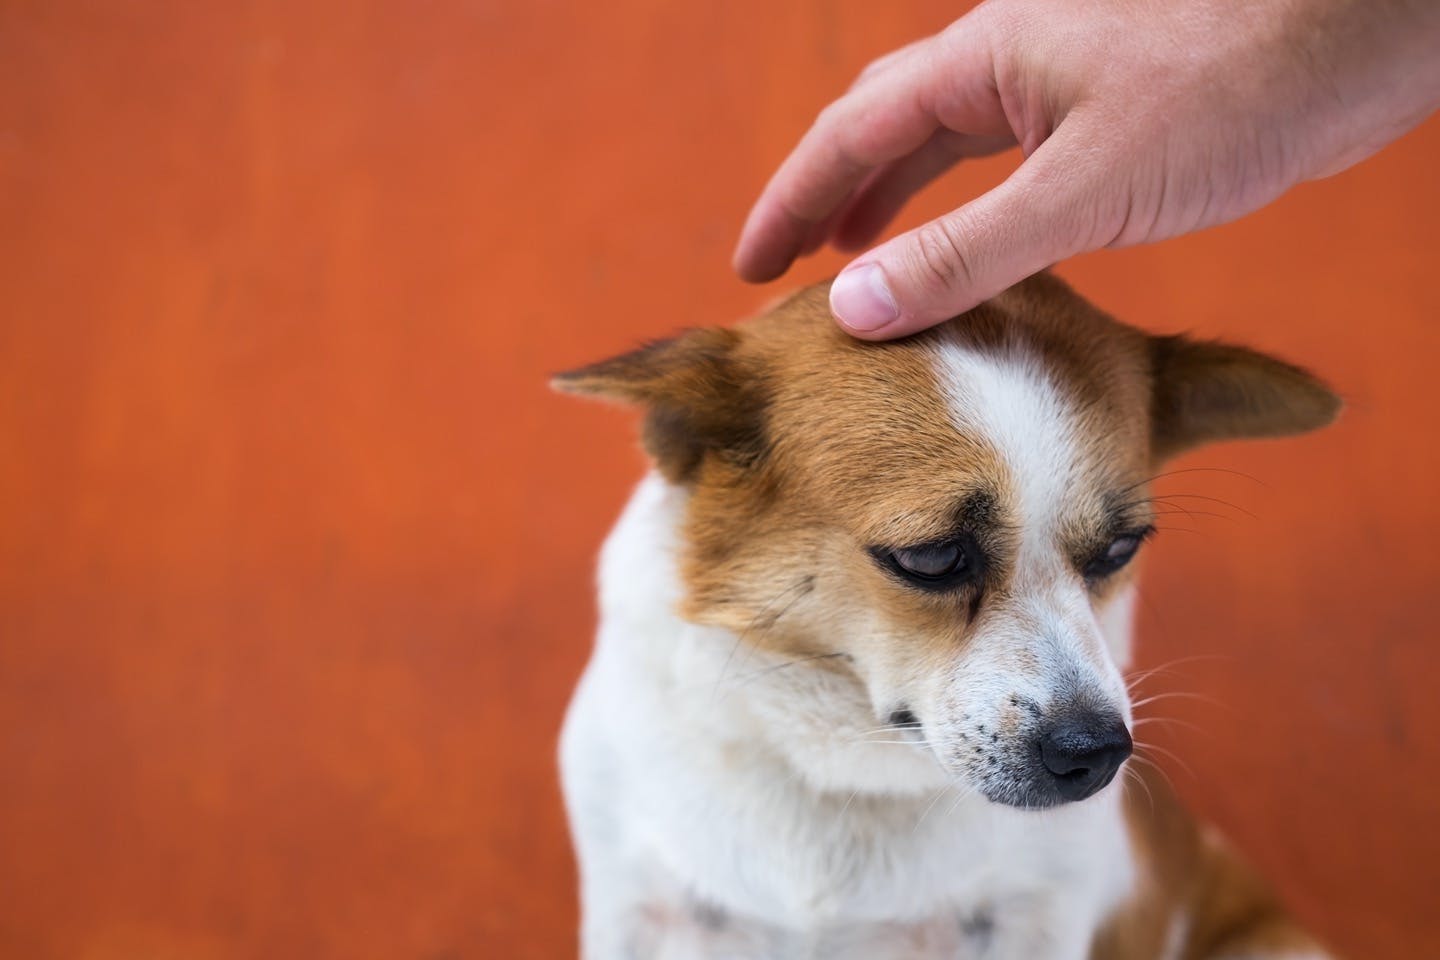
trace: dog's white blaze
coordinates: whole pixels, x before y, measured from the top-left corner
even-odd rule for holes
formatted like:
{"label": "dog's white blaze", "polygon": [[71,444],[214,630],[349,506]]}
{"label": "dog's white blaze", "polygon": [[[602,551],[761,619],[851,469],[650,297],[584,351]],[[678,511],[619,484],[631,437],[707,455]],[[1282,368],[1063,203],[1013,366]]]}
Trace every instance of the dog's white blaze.
{"label": "dog's white blaze", "polygon": [[1078,434],[1070,407],[1034,355],[1015,348],[1000,354],[978,353],[950,340],[939,344],[935,360],[937,377],[953,423],[965,434],[983,439],[1004,459],[1015,499],[1022,531],[1022,554],[1032,554],[1053,538],[1059,507],[1076,471]]}

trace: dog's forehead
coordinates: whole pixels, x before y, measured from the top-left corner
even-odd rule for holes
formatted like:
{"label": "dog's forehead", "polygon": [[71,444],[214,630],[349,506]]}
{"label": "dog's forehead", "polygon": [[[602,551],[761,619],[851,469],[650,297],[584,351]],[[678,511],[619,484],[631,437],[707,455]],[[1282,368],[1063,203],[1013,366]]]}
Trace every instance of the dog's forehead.
{"label": "dog's forehead", "polygon": [[[1078,512],[1101,510],[1105,495],[1138,478],[1147,456],[1144,372],[1124,327],[1093,314],[1070,317],[1075,329],[1066,329],[1067,312],[1021,292],[1019,304],[1002,301],[922,336],[890,344],[861,344],[831,330],[827,314],[801,337],[779,337],[769,361],[773,378],[770,429],[777,459],[786,476],[800,480],[816,501],[849,518],[875,537],[899,540],[944,534],[960,505],[980,494],[1002,501],[1015,521],[1028,525],[1061,523]],[[823,310],[823,301],[804,308]]]}
{"label": "dog's forehead", "polygon": [[1091,463],[1091,444],[1073,397],[1062,391],[1034,353],[1017,344],[1001,352],[984,352],[969,348],[952,337],[942,337],[935,345],[933,362],[939,391],[949,418],[961,435],[980,439],[998,461],[1001,495],[1024,528],[1050,524],[1068,500],[1097,493],[1099,478]]}

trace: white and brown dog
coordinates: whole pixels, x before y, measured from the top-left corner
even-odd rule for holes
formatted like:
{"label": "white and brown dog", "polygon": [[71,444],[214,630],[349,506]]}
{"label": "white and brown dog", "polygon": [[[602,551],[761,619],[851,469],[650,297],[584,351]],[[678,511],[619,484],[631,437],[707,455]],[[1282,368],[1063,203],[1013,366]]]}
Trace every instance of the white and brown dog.
{"label": "white and brown dog", "polygon": [[998,960],[1325,957],[1224,845],[1178,810],[1162,782],[1115,778],[1131,754],[1131,705],[1122,673],[1131,655],[1132,559],[1153,529],[1147,484],[1163,461],[1208,440],[1302,433],[1332,421],[1339,401],[1306,372],[1242,348],[1149,335],[1111,320],[1044,274],[931,331],[896,343],[862,344],[835,330],[821,285],[734,329],[703,329],[558,377],[560,389],[636,403],[645,408],[644,441],[657,471],[642,483],[602,552],[599,642],[568,713],[561,749],[564,786],[582,874],[583,953],[589,960],[723,958],[992,958]]}

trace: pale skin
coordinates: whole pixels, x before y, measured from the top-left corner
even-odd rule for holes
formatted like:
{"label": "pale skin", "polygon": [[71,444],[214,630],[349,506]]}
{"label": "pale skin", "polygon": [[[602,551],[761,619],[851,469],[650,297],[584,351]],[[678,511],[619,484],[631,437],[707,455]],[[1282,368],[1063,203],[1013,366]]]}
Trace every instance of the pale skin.
{"label": "pale skin", "polygon": [[824,110],[768,183],[747,219],[733,260],[745,280],[763,282],[782,275],[796,259],[828,243],[844,251],[866,250],[912,195],[963,160],[1019,146],[1024,159],[1003,184],[937,219],[869,249],[843,269],[832,287],[831,308],[843,328],[861,339],[888,339],[916,332],[958,314],[1042,268],[1081,252],[1161,240],[1245,216],[1302,182],[1333,175],[1372,155],[1440,108],[1440,0],[988,0],[941,32],[882,57],[866,68],[848,91]]}

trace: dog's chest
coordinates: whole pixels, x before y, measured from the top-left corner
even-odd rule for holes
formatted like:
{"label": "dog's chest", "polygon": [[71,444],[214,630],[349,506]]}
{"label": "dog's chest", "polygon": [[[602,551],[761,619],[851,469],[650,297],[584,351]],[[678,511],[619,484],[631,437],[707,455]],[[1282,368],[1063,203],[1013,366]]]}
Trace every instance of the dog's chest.
{"label": "dog's chest", "polygon": [[946,958],[950,960],[1030,960],[1051,955],[1050,943],[1091,933],[1128,880],[1129,868],[1115,856],[1125,849],[1121,822],[1102,806],[1043,816],[996,809],[950,791],[901,800],[842,796],[819,806],[813,794],[789,788],[758,769],[729,766],[723,779],[703,776],[693,754],[684,775],[675,770],[653,808],[638,811],[635,821],[656,871],[646,883],[649,923],[660,943],[691,942],[694,957]]}
{"label": "dog's chest", "polygon": [[861,960],[1077,960],[1085,955],[1090,936],[1134,880],[1125,825],[1114,797],[1039,814],[1002,808],[953,789],[885,796],[813,791],[766,752],[693,735],[690,725],[656,721],[683,713],[652,710],[644,696],[616,683],[604,663],[593,664],[567,719],[565,745],[567,793],[586,877],[586,910],[598,930],[618,936],[622,956],[703,960],[723,958]]}
{"label": "dog's chest", "polygon": [[925,921],[906,922],[834,923],[816,930],[796,931],[737,916],[712,907],[689,904],[678,907],[656,904],[647,909],[630,947],[637,956],[719,958],[725,957],[848,960],[990,960],[1003,956],[995,952],[997,941],[995,920],[988,911],[940,915]]}

